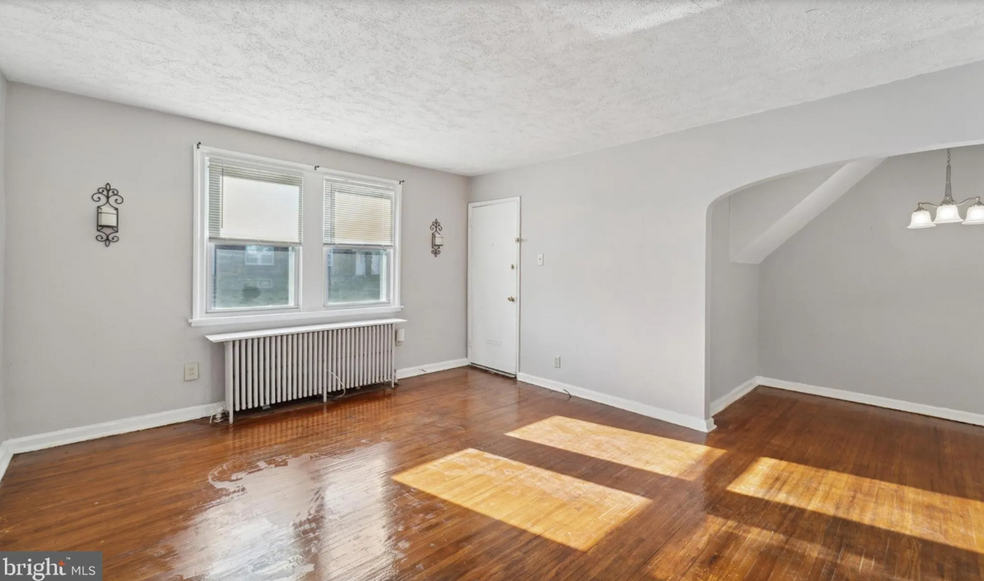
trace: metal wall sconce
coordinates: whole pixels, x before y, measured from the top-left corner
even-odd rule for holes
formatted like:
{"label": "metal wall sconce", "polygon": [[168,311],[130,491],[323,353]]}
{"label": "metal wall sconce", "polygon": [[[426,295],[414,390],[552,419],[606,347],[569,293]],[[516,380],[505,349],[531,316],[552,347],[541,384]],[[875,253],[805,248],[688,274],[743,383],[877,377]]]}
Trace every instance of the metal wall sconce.
{"label": "metal wall sconce", "polygon": [[103,243],[107,248],[112,243],[119,241],[119,210],[118,206],[122,204],[124,200],[117,190],[107,182],[104,187],[100,187],[92,196],[93,201],[100,204],[97,208],[97,233],[96,240]]}
{"label": "metal wall sconce", "polygon": [[432,233],[431,240],[431,247],[432,245],[431,253],[436,257],[441,253],[441,249],[445,243],[441,233],[443,229],[439,221],[435,219],[430,227]]}

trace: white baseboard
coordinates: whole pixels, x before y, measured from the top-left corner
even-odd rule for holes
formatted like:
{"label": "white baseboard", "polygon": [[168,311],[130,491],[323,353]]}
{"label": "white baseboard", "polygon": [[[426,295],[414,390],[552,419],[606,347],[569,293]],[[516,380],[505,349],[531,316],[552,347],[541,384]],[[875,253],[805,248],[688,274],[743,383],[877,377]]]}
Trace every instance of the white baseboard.
{"label": "white baseboard", "polygon": [[115,435],[168,425],[210,416],[224,409],[224,402],[220,402],[111,421],[107,422],[10,439],[5,442],[13,454],[28,452]]}
{"label": "white baseboard", "polygon": [[703,419],[656,407],[615,396],[523,373],[519,373],[516,378],[520,381],[560,392],[567,392],[574,396],[635,413],[702,432],[709,432],[715,428],[713,418]]}
{"label": "white baseboard", "polygon": [[907,412],[970,424],[984,426],[984,415],[882,397],[835,389],[764,377],[758,377],[754,380],[760,385],[813,395]]}
{"label": "white baseboard", "polygon": [[399,369],[396,372],[397,379],[403,379],[420,375],[461,367],[468,366],[469,362],[467,358],[458,359],[429,364]]}
{"label": "white baseboard", "polygon": [[0,442],[0,478],[1,480],[12,458],[13,453],[8,441]]}
{"label": "white baseboard", "polygon": [[735,388],[725,395],[718,399],[711,402],[710,407],[710,415],[713,417],[738,400],[760,384],[761,377],[753,377]]}
{"label": "white baseboard", "polygon": [[[210,416],[224,410],[224,401],[191,407],[73,428],[10,439],[0,444],[0,478],[13,454],[28,452],[131,432],[163,426]],[[468,359],[459,359],[397,370],[397,378],[405,378],[469,365]]]}

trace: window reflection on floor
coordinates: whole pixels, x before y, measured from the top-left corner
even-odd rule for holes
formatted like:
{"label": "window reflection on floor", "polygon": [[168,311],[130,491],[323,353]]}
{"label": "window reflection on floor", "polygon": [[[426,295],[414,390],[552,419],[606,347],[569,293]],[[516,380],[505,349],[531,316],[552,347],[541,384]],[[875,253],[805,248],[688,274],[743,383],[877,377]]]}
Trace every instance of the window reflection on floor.
{"label": "window reflection on floor", "polygon": [[273,457],[251,463],[236,459],[214,469],[209,476],[209,484],[225,493],[187,527],[167,540],[165,550],[197,555],[196,559],[171,568],[170,573],[187,578],[270,580],[299,579],[317,570],[319,579],[347,581],[355,579],[383,579],[394,575],[397,552],[394,546],[389,473],[390,443],[382,443],[335,456],[308,454],[292,457]]}
{"label": "window reflection on floor", "polygon": [[393,480],[532,533],[582,551],[586,550],[650,502],[645,498],[477,450],[466,449],[396,475]]}
{"label": "window reflection on floor", "polygon": [[699,475],[701,470],[723,454],[723,450],[648,434],[631,431],[561,416],[554,416],[509,432],[508,436],[668,476],[691,479]]}

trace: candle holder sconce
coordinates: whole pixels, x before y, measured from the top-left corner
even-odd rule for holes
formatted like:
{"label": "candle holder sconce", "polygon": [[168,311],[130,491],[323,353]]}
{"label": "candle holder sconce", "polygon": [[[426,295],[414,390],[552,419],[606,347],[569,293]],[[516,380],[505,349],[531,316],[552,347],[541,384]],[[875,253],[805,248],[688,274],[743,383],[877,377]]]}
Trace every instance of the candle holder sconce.
{"label": "candle holder sconce", "polygon": [[439,221],[435,219],[430,227],[432,234],[432,246],[431,253],[436,257],[440,254],[444,243],[443,235],[441,234],[443,229]]}
{"label": "candle holder sconce", "polygon": [[92,200],[98,204],[97,209],[97,233],[96,240],[103,243],[107,248],[112,243],[119,241],[119,210],[118,206],[122,204],[124,200],[117,190],[107,182],[104,187],[100,187],[92,196]]}

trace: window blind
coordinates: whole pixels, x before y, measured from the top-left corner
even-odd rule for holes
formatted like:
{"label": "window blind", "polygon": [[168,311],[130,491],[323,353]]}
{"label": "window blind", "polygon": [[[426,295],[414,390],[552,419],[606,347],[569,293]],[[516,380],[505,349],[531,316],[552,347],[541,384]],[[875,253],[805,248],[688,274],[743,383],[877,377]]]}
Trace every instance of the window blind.
{"label": "window blind", "polygon": [[324,244],[340,245],[394,246],[395,203],[395,190],[392,186],[330,178],[326,178],[324,186]]}
{"label": "window blind", "polygon": [[210,238],[292,244],[300,244],[302,233],[302,174],[251,167],[238,162],[216,158],[208,158],[208,225]]}

